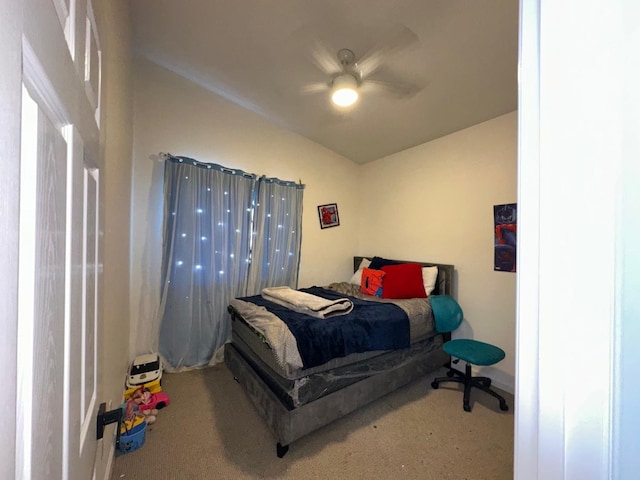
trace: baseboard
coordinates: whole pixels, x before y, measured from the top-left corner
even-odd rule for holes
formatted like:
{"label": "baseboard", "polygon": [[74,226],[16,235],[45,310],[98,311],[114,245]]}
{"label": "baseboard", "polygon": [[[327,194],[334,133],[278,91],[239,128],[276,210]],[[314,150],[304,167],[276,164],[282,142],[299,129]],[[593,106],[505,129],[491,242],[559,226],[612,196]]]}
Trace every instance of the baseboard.
{"label": "baseboard", "polygon": [[[515,379],[513,375],[508,374],[502,370],[492,366],[478,366],[472,365],[472,376],[485,376],[491,378],[492,382],[492,385],[499,389],[509,393],[513,395],[515,391]],[[464,372],[465,368],[465,362],[461,360],[457,365],[452,363],[452,367],[460,371]]]}
{"label": "baseboard", "polygon": [[109,480],[111,477],[113,462],[115,457],[115,453],[116,431],[114,433],[111,443],[110,441],[110,446],[107,458],[107,463],[106,463],[104,479],[102,480]]}
{"label": "baseboard", "polygon": [[472,371],[474,376],[476,375],[489,377],[492,381],[492,386],[502,390],[511,394],[514,394],[515,390],[515,380],[514,376],[510,375],[503,371],[494,367],[473,367]]}

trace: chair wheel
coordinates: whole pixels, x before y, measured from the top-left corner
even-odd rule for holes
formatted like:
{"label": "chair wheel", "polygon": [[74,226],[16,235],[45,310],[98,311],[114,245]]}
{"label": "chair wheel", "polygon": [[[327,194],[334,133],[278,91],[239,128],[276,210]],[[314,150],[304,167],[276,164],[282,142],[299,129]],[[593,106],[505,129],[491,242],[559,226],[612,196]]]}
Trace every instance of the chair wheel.
{"label": "chair wheel", "polygon": [[434,389],[438,389],[439,385],[439,383],[435,381],[434,380],[431,384],[432,388]]}
{"label": "chair wheel", "polygon": [[500,403],[500,410],[503,411],[508,411],[509,409],[506,403]]}
{"label": "chair wheel", "polygon": [[464,411],[469,412],[471,412],[471,408],[470,405],[465,405],[467,404],[463,405],[463,407]]}

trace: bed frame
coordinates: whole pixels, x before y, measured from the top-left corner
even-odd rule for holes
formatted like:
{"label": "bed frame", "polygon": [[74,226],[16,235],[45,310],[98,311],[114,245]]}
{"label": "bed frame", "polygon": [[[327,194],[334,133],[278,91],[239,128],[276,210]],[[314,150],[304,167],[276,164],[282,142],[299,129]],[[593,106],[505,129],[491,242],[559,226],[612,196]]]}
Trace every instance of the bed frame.
{"label": "bed frame", "polygon": [[[373,375],[307,404],[294,408],[290,408],[282,402],[263,380],[254,363],[249,361],[233,342],[225,345],[225,362],[228,367],[274,435],[277,441],[276,450],[277,455],[280,459],[287,453],[290,443],[417,379],[449,363],[449,358],[440,347],[426,351],[418,351],[399,367]],[[452,294],[454,266],[450,265],[424,262],[414,262],[426,266],[438,266],[438,274],[435,291],[431,294]],[[354,257],[354,272],[358,267],[363,257]],[[234,310],[230,310],[232,316],[237,315]]]}

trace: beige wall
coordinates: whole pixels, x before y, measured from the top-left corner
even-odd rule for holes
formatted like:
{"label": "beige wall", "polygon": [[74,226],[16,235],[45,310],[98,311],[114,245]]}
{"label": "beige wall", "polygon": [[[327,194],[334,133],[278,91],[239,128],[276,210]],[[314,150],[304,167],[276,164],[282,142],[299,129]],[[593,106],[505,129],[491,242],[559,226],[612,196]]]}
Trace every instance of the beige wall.
{"label": "beige wall", "polygon": [[[103,65],[101,116],[102,132],[101,147],[104,157],[104,169],[102,173],[102,212],[104,216],[103,233],[103,287],[102,310],[103,314],[100,379],[101,393],[100,402],[104,401],[114,409],[122,401],[124,382],[129,360],[129,269],[131,182],[132,116],[131,45],[129,9],[128,2],[121,0],[104,0],[98,3],[94,3],[101,43]],[[113,458],[109,455],[114,442],[108,441],[115,436],[115,428],[112,424],[105,432],[105,441],[100,443],[96,463],[96,478],[103,478],[109,471],[108,462]]]}
{"label": "beige wall", "polygon": [[498,345],[506,351],[506,360],[487,370],[498,386],[513,392],[515,371],[515,332],[516,274],[493,271],[493,205],[517,202],[517,114],[513,112],[481,124],[365,165],[360,170],[361,179],[366,188],[362,190],[359,230],[359,250],[361,254],[453,264],[456,270],[455,293],[465,313],[465,322],[454,336],[466,336]]}
{"label": "beige wall", "polygon": [[[358,165],[298,135],[280,128],[258,115],[240,107],[169,71],[142,58],[135,58],[133,191],[132,212],[131,330],[132,334],[131,356],[149,350],[150,329],[146,327],[157,313],[161,257],[163,165],[158,159],[158,152],[168,152],[247,171],[288,180],[302,180],[306,185],[304,196],[302,251],[299,282],[301,287],[327,283],[337,278],[350,278],[357,239],[357,182],[359,178]],[[341,227],[320,230],[316,206],[325,203],[338,203]]]}

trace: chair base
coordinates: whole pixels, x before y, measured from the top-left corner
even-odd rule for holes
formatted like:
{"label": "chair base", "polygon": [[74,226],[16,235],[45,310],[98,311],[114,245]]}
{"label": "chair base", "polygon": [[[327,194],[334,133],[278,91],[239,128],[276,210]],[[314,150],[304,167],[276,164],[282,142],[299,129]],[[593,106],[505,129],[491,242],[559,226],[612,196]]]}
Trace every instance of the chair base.
{"label": "chair base", "polygon": [[491,395],[499,400],[500,411],[508,411],[508,407],[504,398],[500,395],[490,388],[491,384],[491,379],[487,377],[473,377],[471,373],[471,365],[467,363],[464,373],[450,367],[446,377],[438,377],[430,384],[434,389],[438,389],[440,382],[455,382],[464,384],[463,407],[466,412],[471,412],[470,401],[470,396],[471,388],[477,388]]}

